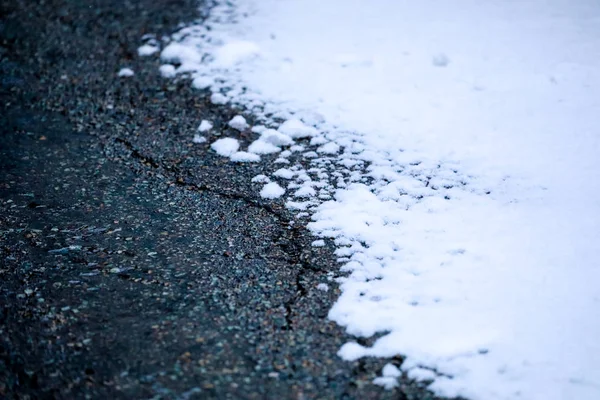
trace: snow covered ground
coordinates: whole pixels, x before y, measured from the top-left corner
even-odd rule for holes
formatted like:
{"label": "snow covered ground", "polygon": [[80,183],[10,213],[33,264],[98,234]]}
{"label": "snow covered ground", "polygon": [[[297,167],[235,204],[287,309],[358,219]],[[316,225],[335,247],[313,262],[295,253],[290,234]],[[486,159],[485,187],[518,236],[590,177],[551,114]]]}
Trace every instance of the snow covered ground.
{"label": "snow covered ground", "polygon": [[[433,380],[429,387],[439,395],[484,399],[600,399],[600,244],[600,4],[594,0],[477,1],[473,0],[237,0],[212,8],[205,23],[184,28],[162,47],[161,58],[179,74],[189,74],[194,87],[211,90],[213,103],[239,105],[263,124],[249,128],[241,116],[230,123],[238,129],[251,129],[261,136],[247,150],[225,137],[212,145],[214,150],[237,161],[252,162],[264,157],[273,160],[273,176],[256,176],[265,199],[286,196],[288,207],[313,219],[309,226],[319,240],[334,239],[345,278],[340,278],[342,294],[328,316],[358,337],[387,332],[370,349],[348,342],[339,353],[343,358],[407,356],[400,368],[416,379]],[[395,385],[399,371],[389,364],[375,382],[388,387]],[[161,43],[153,39],[140,48],[140,54],[152,54]],[[291,154],[302,154],[304,165],[289,162]]]}

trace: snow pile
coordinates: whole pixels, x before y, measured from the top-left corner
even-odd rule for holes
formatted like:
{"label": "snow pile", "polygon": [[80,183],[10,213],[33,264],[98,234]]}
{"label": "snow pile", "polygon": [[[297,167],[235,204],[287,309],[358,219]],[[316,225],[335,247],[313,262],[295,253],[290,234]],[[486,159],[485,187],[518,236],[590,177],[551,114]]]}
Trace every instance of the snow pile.
{"label": "snow pile", "polygon": [[149,56],[154,54],[160,51],[160,47],[158,42],[153,34],[145,34],[142,38],[146,43],[138,48],[138,55],[142,57]]}
{"label": "snow pile", "polygon": [[175,76],[176,76],[176,69],[173,65],[169,64],[164,64],[159,67],[160,75],[166,78],[171,78]]}
{"label": "snow pile", "polygon": [[195,134],[193,137],[192,142],[198,144],[205,143],[207,141],[205,137],[201,136],[202,135]]}
{"label": "snow pile", "polygon": [[317,131],[314,127],[307,126],[301,121],[297,119],[288,119],[280,126],[278,130],[282,133],[290,137],[295,139],[309,137],[317,135]]}
{"label": "snow pile", "polygon": [[[418,2],[383,0],[354,2],[306,0],[241,0],[215,5],[206,25],[183,28],[161,54],[162,60],[179,65],[175,71],[191,75],[193,87],[210,90],[212,103],[240,106],[261,124],[252,128],[257,137],[244,153],[273,159],[275,173],[254,178],[264,199],[287,196],[285,206],[313,219],[309,227],[319,238],[334,240],[344,276],[337,278],[343,293],[328,316],[358,337],[388,332],[368,348],[352,342],[341,347],[339,355],[350,361],[365,356],[391,357],[400,354],[407,358],[399,368],[412,378],[429,382],[435,394],[476,399],[589,400],[600,398],[599,343],[600,271],[596,254],[600,236],[600,168],[596,159],[600,151],[600,59],[596,54],[600,46],[599,11],[595,1],[544,0],[493,2],[423,0]],[[238,153],[239,143],[233,139],[219,139],[210,147],[228,158]],[[400,370],[390,364],[374,382],[388,388],[396,384]],[[294,162],[293,153],[301,156],[302,164]]]}
{"label": "snow pile", "polygon": [[205,132],[209,131],[213,128],[213,124],[209,121],[205,120],[202,120],[198,128],[198,131],[201,132]]}
{"label": "snow pile", "polygon": [[240,147],[238,140],[231,138],[223,138],[218,140],[211,144],[211,148],[218,154],[225,157],[229,157],[238,151]]}
{"label": "snow pile", "polygon": [[249,126],[244,117],[240,115],[238,115],[234,117],[229,121],[228,125],[234,129],[239,130],[237,131],[242,131],[248,128]]}
{"label": "snow pile", "polygon": [[256,162],[260,161],[260,156],[256,154],[247,152],[240,151],[235,153],[231,155],[230,160],[234,162],[244,163],[247,162]]}
{"label": "snow pile", "polygon": [[129,77],[134,76],[134,72],[132,69],[128,68],[123,68],[118,72],[118,76],[121,77]]}
{"label": "snow pile", "polygon": [[266,184],[260,192],[260,196],[263,198],[269,199],[273,199],[281,197],[285,192],[285,189],[284,189],[276,183],[275,182],[271,182]]}

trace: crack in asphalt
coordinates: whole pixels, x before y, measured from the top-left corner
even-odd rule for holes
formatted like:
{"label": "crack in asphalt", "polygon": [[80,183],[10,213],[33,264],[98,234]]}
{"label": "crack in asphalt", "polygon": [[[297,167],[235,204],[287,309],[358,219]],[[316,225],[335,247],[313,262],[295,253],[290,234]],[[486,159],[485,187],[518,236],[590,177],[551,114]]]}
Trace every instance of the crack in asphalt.
{"label": "crack in asphalt", "polygon": [[[274,207],[251,198],[244,194],[220,190],[205,184],[198,184],[187,181],[182,177],[182,171],[176,166],[170,165],[163,161],[157,161],[152,157],[145,155],[128,140],[118,137],[114,141],[121,144],[130,152],[130,156],[146,167],[157,169],[161,168],[169,173],[178,176],[170,176],[172,184],[199,193],[208,192],[227,199],[243,201],[249,206],[261,209],[274,216],[279,222],[283,229],[282,233],[272,240],[291,258],[287,261],[299,269],[294,281],[295,288],[294,293],[289,300],[284,303],[286,325],[282,329],[293,330],[293,306],[301,299],[307,295],[308,291],[302,283],[303,278],[308,271],[319,271],[307,259],[307,253],[302,251],[303,247],[300,240],[302,236],[301,228],[293,225],[294,221],[284,215],[283,211],[278,210]],[[291,231],[291,235],[285,234]]]}

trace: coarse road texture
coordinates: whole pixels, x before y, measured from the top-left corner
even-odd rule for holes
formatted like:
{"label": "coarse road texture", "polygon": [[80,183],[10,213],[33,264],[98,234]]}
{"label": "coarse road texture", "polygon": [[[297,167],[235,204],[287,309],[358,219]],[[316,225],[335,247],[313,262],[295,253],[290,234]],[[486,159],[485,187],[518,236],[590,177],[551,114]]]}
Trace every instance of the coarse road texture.
{"label": "coarse road texture", "polygon": [[[166,80],[158,76],[159,57],[138,59],[136,49],[145,33],[170,34],[180,22],[198,17],[196,0],[39,0],[1,0],[0,45],[0,398],[17,399],[75,398],[182,399],[195,398],[286,399],[335,398],[380,399],[434,399],[431,394],[406,379],[398,389],[386,391],[370,383],[386,362],[400,363],[402,359],[343,362],[335,353],[349,337],[325,316],[339,292],[326,275],[338,271],[331,247],[311,248],[312,239],[302,227],[296,227],[280,202],[262,201],[250,179],[268,168],[268,164],[236,165],[210,151],[209,145],[190,142],[201,118],[216,122],[209,143],[221,134],[251,141],[251,132],[231,132],[225,124],[237,111],[207,103],[207,94],[190,89],[189,82]],[[137,74],[129,78],[116,77],[120,67],[132,67]],[[330,283],[329,292],[315,289],[318,283]]]}

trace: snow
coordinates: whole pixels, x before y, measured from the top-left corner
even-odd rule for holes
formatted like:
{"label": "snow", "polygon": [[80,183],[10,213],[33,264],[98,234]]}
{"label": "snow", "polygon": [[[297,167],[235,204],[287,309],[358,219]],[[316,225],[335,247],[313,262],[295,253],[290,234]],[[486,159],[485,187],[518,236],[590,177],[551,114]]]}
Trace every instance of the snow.
{"label": "snow", "polygon": [[200,135],[196,134],[194,134],[192,141],[194,143],[199,144],[204,143],[207,141],[206,138]]}
{"label": "snow", "polygon": [[315,189],[308,185],[304,185],[306,186],[303,186],[294,193],[295,198],[296,197],[301,197],[306,198],[315,196],[316,193]]}
{"label": "snow", "polygon": [[247,152],[240,151],[231,155],[230,159],[234,162],[244,163],[247,162],[256,162],[260,161],[260,156],[256,154]]}
{"label": "snow", "polygon": [[285,192],[285,189],[280,186],[276,183],[275,182],[271,182],[266,184],[260,192],[260,196],[263,198],[269,199],[273,199],[281,197]]}
{"label": "snow", "polygon": [[255,43],[247,41],[233,41],[223,45],[223,46],[217,49],[215,56],[215,64],[224,67],[231,67],[239,63],[257,56],[260,52],[260,48]]}
{"label": "snow", "polygon": [[331,154],[336,154],[339,152],[340,146],[334,142],[329,142],[319,147],[317,150],[318,153]]}
{"label": "snow", "polygon": [[249,126],[244,117],[240,115],[238,115],[234,117],[229,121],[228,125],[234,129],[241,131],[246,130]]}
{"label": "snow", "polygon": [[205,132],[209,131],[213,128],[213,124],[209,121],[207,120],[202,120],[198,128],[198,131],[201,132]]}
{"label": "snow", "polygon": [[247,151],[257,154],[270,154],[280,152],[281,148],[273,144],[259,139],[250,144]]}
{"label": "snow", "polygon": [[436,378],[436,374],[433,371],[417,367],[416,368],[410,369],[407,374],[410,379],[422,381],[427,380],[433,380]]}
{"label": "snow", "polygon": [[384,367],[382,371],[382,376],[375,379],[374,383],[382,386],[387,389],[391,389],[398,386],[398,379],[401,375],[401,371],[397,367],[393,365],[388,363]]}
{"label": "snow", "polygon": [[134,72],[132,69],[128,68],[123,68],[118,72],[118,76],[121,77],[129,77],[134,76]]}
{"label": "snow", "polygon": [[149,44],[144,44],[138,48],[138,55],[141,56],[149,56],[159,51],[159,47]]}
{"label": "snow", "polygon": [[327,292],[329,291],[329,286],[327,284],[323,283],[319,283],[317,286],[317,289],[322,291]]}
{"label": "snow", "polygon": [[216,140],[213,144],[212,142],[211,148],[218,154],[225,157],[230,157],[239,150],[240,145],[237,139],[231,138],[223,138]]}
{"label": "snow", "polygon": [[302,138],[309,137],[313,136],[317,134],[317,130],[314,128],[306,125],[301,121],[297,119],[288,119],[280,126],[278,130],[282,133],[292,138]]}
{"label": "snow", "polygon": [[293,178],[295,174],[292,170],[285,168],[281,168],[279,169],[273,173],[273,176],[279,177],[284,179],[288,179],[288,180]]}
{"label": "snow", "polygon": [[194,78],[192,82],[192,86],[197,89],[201,89],[200,90],[209,88],[214,82],[211,78],[204,76],[199,76],[195,78]]}
{"label": "snow", "polygon": [[270,180],[267,176],[263,174],[260,174],[253,177],[251,181],[257,183],[269,183],[270,181]]}
{"label": "snow", "polygon": [[185,67],[189,65],[195,65],[201,62],[201,55],[194,48],[190,47],[177,43],[171,43],[165,47],[161,53],[161,60],[171,63],[176,64],[180,64]]}
{"label": "snow", "polygon": [[166,78],[171,78],[175,76],[176,74],[176,67],[170,64],[164,64],[159,67],[160,75]]}
{"label": "snow", "polygon": [[228,101],[227,97],[219,93],[213,93],[211,96],[210,101],[211,99],[211,103],[219,105],[226,104]]}
{"label": "snow", "polygon": [[261,132],[261,140],[272,144],[276,146],[289,146],[294,143],[293,139],[289,136],[272,129],[267,129]]}
{"label": "snow", "polygon": [[[600,134],[600,57],[600,9],[595,1],[542,0],[490,2],[467,0],[385,0],[346,2],[339,0],[238,0],[213,7],[206,26],[184,27],[160,56],[164,61],[181,64],[176,70],[206,84],[213,103],[237,106],[280,135],[281,142],[272,141],[266,128],[247,150],[255,155],[281,151],[283,147],[301,154],[303,166],[324,167],[323,184],[335,187],[301,202],[292,200],[298,191],[318,188],[298,180],[288,185],[285,207],[312,215],[309,228],[319,240],[330,238],[337,244],[336,254],[347,277],[339,279],[341,294],[328,316],[353,335],[363,337],[382,334],[369,348],[352,341],[340,348],[339,356],[350,361],[363,357],[406,357],[400,368],[412,379],[433,381],[428,387],[440,396],[461,396],[474,400],[594,400],[600,398],[600,319],[594,317],[600,305],[600,267],[596,256],[600,235]],[[374,383],[390,388],[398,384],[398,373],[386,366]],[[287,190],[271,181],[259,193],[264,199],[285,196]],[[282,156],[274,161],[273,170],[291,161]],[[304,172],[289,166],[299,178]]]}

